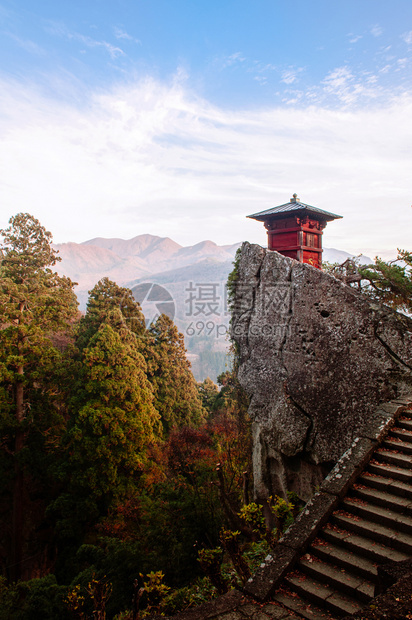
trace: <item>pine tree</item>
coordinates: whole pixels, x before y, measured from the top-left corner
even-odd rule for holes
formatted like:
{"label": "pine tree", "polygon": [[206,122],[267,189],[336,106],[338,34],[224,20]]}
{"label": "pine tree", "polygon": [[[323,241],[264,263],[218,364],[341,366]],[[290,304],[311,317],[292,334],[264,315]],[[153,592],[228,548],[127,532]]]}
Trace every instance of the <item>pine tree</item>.
{"label": "pine tree", "polygon": [[68,278],[60,276],[51,269],[59,259],[51,245],[52,235],[30,214],[20,213],[10,219],[8,228],[0,231],[4,240],[1,246],[0,283],[0,363],[1,427],[3,444],[7,447],[13,468],[13,510],[11,532],[10,577],[17,580],[23,573],[24,538],[29,535],[30,524],[24,516],[24,502],[29,494],[25,470],[42,445],[45,451],[50,450],[53,445],[56,427],[61,429],[63,422],[55,406],[59,390],[53,382],[53,377],[62,355],[53,344],[53,335],[62,330],[66,330],[77,314],[77,304],[73,290],[73,284]]}
{"label": "pine tree", "polygon": [[91,337],[97,332],[100,326],[106,319],[112,310],[119,309],[126,322],[129,329],[138,336],[142,336],[145,332],[145,319],[139,303],[134,299],[132,291],[127,288],[118,286],[116,283],[105,277],[98,282],[89,293],[86,315],[83,317],[78,330],[77,343],[80,349],[86,346]]}
{"label": "pine tree", "polygon": [[122,491],[131,477],[142,467],[146,447],[159,433],[159,415],[153,405],[153,391],[146,375],[146,363],[141,353],[137,337],[129,328],[120,310],[112,310],[82,352],[82,362],[71,407],[72,411],[69,434],[70,468],[76,471],[74,485],[85,489],[97,497],[107,494],[114,495]]}
{"label": "pine tree", "polygon": [[65,441],[67,458],[60,471],[66,487],[52,506],[61,545],[72,546],[80,544],[85,534],[107,515],[113,505],[124,500],[136,486],[145,463],[148,446],[162,433],[158,413],[153,404],[153,389],[147,377],[147,364],[142,354],[145,326],[139,304],[132,299],[131,293],[105,278],[98,283],[90,293],[86,316],[81,320],[77,339],[76,368],[70,400],[68,430]]}
{"label": "pine tree", "polygon": [[178,428],[187,425],[196,425],[204,421],[206,413],[202,406],[196,383],[190,369],[190,363],[186,357],[186,350],[184,344],[184,338],[170,318],[162,314],[149,329],[150,338],[146,345],[146,358],[148,362],[148,377],[154,388],[155,400],[155,406],[160,415],[165,432],[167,433],[174,427]]}
{"label": "pine tree", "polygon": [[398,310],[402,310],[411,313],[412,311],[412,253],[405,250],[398,249],[398,254],[397,259],[387,262],[377,257],[374,264],[359,268],[359,272],[362,279],[367,281],[368,285],[367,292],[380,301]]}
{"label": "pine tree", "polygon": [[216,402],[219,395],[219,389],[217,385],[208,377],[204,381],[198,384],[199,394],[201,398],[203,407],[210,413],[215,410],[216,406]]}

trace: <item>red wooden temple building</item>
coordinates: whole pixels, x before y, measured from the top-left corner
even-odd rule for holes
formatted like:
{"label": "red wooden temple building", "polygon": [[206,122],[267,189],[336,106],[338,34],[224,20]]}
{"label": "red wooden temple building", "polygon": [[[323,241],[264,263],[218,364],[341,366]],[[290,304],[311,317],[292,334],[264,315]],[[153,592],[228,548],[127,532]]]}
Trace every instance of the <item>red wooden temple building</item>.
{"label": "red wooden temple building", "polygon": [[323,230],[328,222],[343,217],[306,204],[301,201],[294,193],[289,202],[246,217],[264,222],[264,225],[268,232],[268,250],[275,250],[283,255],[314,266],[320,269],[322,264],[322,240]]}

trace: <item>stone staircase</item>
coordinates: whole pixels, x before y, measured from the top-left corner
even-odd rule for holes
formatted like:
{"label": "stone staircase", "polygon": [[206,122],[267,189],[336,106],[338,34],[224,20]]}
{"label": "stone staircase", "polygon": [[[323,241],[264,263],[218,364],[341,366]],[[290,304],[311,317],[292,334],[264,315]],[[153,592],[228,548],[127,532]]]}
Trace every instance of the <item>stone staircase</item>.
{"label": "stone staircase", "polygon": [[[284,534],[275,548],[241,590],[232,590],[225,595],[174,616],[174,620],[298,620],[337,620],[356,614],[356,618],[371,618],[367,610],[376,593],[375,587],[378,583],[378,566],[392,560],[396,562],[412,558],[412,393],[382,405],[366,419],[364,428],[322,483],[319,490],[305,507],[291,527]],[[406,594],[400,587],[391,597],[407,608],[411,590],[408,586]],[[384,594],[371,603],[377,608],[387,606],[388,597]],[[391,610],[384,617],[393,618]],[[412,613],[398,617],[412,617]]]}
{"label": "stone staircase", "polygon": [[298,616],[310,620],[331,619],[335,620],[357,612],[373,598],[377,579],[377,566],[391,560],[399,561],[412,557],[412,411],[403,411],[384,440],[373,453],[366,467],[330,516],[327,523],[317,533],[315,538],[295,565],[293,571],[286,574],[280,587],[271,598]]}

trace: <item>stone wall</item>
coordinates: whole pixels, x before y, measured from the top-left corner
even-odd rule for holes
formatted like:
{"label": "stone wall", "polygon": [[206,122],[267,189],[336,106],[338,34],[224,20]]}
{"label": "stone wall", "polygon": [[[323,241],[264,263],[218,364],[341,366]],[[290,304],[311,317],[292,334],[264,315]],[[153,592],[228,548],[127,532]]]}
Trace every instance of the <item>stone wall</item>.
{"label": "stone wall", "polygon": [[238,269],[232,317],[232,336],[239,348],[239,380],[250,398],[249,412],[253,422],[253,460],[256,498],[293,491],[306,501],[311,497],[315,488],[349,446],[377,405],[410,392],[412,387],[412,320],[383,306],[371,302],[362,294],[326,273],[255,245],[243,243]]}

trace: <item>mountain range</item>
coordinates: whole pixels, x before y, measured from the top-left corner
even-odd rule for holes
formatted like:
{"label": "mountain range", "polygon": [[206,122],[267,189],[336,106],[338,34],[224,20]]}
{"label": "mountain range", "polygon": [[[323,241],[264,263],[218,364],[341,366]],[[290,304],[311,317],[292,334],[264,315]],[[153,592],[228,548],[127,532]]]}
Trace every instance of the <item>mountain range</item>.
{"label": "mountain range", "polygon": [[[229,317],[226,305],[225,287],[228,275],[232,269],[234,256],[241,243],[220,246],[209,240],[185,247],[168,238],[145,234],[128,240],[98,237],[81,243],[66,243],[53,245],[62,260],[57,265],[58,272],[67,276],[77,283],[75,290],[79,301],[80,310],[85,312],[88,292],[101,278],[107,277],[118,284],[132,289],[136,299],[140,302],[148,324],[163,311],[173,318],[179,329],[185,336],[185,341],[194,374],[198,381],[210,376],[214,381],[227,364],[228,341],[227,336]],[[324,248],[323,259],[330,262],[342,262],[351,255],[341,250]],[[363,262],[373,262],[367,257],[363,257]]]}

